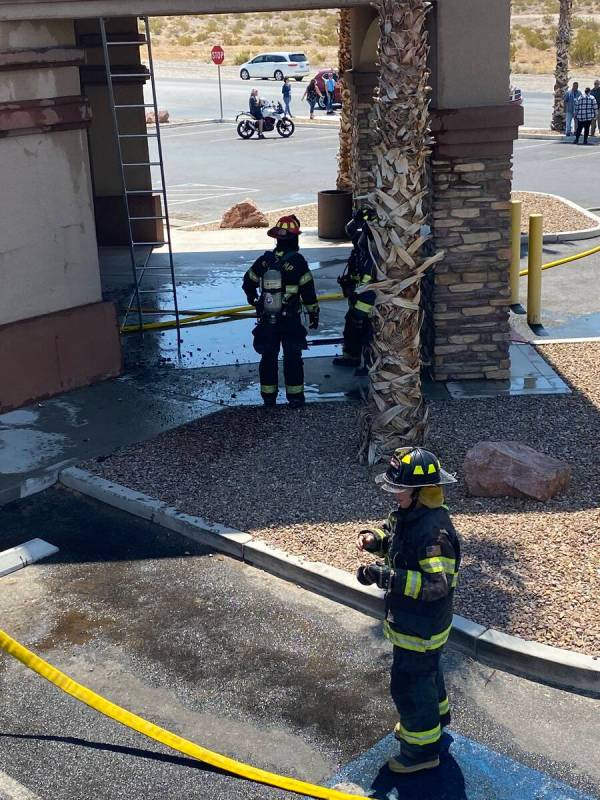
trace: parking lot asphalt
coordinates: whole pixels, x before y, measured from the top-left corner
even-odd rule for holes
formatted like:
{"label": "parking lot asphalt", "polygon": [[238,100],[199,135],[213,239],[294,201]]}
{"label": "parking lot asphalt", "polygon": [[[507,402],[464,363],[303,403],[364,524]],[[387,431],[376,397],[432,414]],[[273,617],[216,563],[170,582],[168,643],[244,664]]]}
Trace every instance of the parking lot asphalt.
{"label": "parking lot asphalt", "polygon": [[[299,125],[291,139],[283,139],[275,132],[269,133],[264,141],[253,139],[244,142],[237,136],[234,123],[197,123],[163,130],[163,148],[171,216],[187,224],[219,220],[225,210],[235,203],[250,197],[263,211],[314,203],[320,190],[335,188],[339,134],[336,126],[315,126]],[[600,156],[600,139],[593,139],[591,145],[575,147],[570,139],[555,141],[517,140],[514,152],[514,189],[559,194],[587,208],[600,207],[600,197],[590,176]]]}
{"label": "parking lot asphalt", "polygon": [[600,208],[600,194],[595,182],[591,178],[600,163],[600,137],[591,138],[588,146],[573,144],[573,139],[565,137],[559,140],[539,141],[521,139],[515,142],[514,155],[514,190],[546,192],[563,196],[585,208]]}
{"label": "parking lot asphalt", "polygon": [[[475,800],[482,785],[493,786],[493,800],[577,800],[599,796],[600,776],[597,752],[600,702],[538,685],[483,666],[450,649],[444,658],[455,719],[445,741],[442,767],[435,775],[394,779],[383,765],[386,737],[396,718],[387,691],[390,652],[377,622],[140,520],[56,488],[0,510],[0,551],[38,535],[61,548],[53,558],[0,579],[0,615],[4,629],[67,674],[115,702],[206,747],[262,767],[318,782],[350,778],[378,798]],[[0,659],[0,797],[49,800],[129,797],[267,800],[291,795],[215,772],[118,726],[71,699],[3,654]]]}
{"label": "parking lot asphalt", "polygon": [[291,139],[283,139],[275,131],[266,133],[263,141],[254,137],[246,142],[237,136],[235,123],[227,122],[189,125],[164,130],[162,138],[171,216],[184,220],[205,222],[220,219],[224,211],[236,202],[250,198],[263,210],[315,203],[318,190],[335,188],[339,134],[336,126],[298,126]]}

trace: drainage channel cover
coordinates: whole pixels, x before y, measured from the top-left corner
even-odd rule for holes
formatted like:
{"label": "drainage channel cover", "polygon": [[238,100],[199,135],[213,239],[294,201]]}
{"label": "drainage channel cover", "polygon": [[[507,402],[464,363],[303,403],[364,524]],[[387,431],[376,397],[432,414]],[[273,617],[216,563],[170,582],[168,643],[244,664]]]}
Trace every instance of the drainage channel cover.
{"label": "drainage channel cover", "polygon": [[35,562],[48,557],[59,551],[59,548],[41,539],[36,538],[17,546],[4,551],[0,553],[0,577],[4,576]]}

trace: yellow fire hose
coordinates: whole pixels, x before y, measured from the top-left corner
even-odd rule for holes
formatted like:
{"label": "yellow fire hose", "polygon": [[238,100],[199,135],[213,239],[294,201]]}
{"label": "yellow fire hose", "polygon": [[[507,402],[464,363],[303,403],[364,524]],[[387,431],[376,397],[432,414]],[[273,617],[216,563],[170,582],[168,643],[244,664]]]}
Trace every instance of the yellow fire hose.
{"label": "yellow fire hose", "polygon": [[[193,314],[180,321],[180,327],[187,327],[212,318],[218,317],[242,315],[246,312],[255,310],[253,306],[247,305],[228,309],[203,312],[180,312],[183,314]],[[162,322],[146,323],[142,326],[142,330],[162,330],[176,328],[176,321],[164,321]],[[319,303],[333,301],[343,299],[343,294],[339,293],[331,293],[319,296],[318,299]],[[121,330],[122,333],[140,332],[140,325],[126,325]],[[165,312],[158,310],[153,310],[150,312],[147,311],[143,313],[165,313],[170,314],[175,312],[170,310]]]}
{"label": "yellow fire hose", "polygon": [[273,773],[251,766],[209,750],[181,737],[146,720],[113,703],[73,680],[23,646],[0,629],[0,648],[30,669],[72,697],[125,726],[178,752],[222,770],[254,782],[265,784],[302,795],[325,800],[356,800],[357,795],[342,792]]}
{"label": "yellow fire hose", "polygon": [[[573,262],[597,253],[600,252],[600,245],[589,250],[542,265],[541,269],[546,270],[569,263]],[[528,269],[519,271],[519,275],[522,277],[528,275]]]}

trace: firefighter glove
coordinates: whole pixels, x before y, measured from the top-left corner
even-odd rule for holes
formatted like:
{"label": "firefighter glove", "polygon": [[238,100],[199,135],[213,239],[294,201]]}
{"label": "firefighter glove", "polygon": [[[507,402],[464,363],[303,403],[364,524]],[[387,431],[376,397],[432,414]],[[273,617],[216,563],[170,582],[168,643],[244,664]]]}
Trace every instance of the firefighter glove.
{"label": "firefighter glove", "polygon": [[247,301],[249,305],[256,306],[257,302],[257,295],[255,294],[253,295],[247,295]]}
{"label": "firefighter glove", "polygon": [[309,329],[314,330],[318,329],[319,321],[319,310],[317,309],[309,312]]}
{"label": "firefighter glove", "polygon": [[369,585],[376,584],[380,589],[388,590],[390,586],[392,574],[392,570],[387,566],[379,564],[373,564],[368,566],[359,568],[357,572],[357,579],[364,585]]}
{"label": "firefighter glove", "polygon": [[362,536],[362,549],[368,552],[373,553],[379,551],[379,543],[377,535],[370,529],[364,529],[359,532],[359,540]]}

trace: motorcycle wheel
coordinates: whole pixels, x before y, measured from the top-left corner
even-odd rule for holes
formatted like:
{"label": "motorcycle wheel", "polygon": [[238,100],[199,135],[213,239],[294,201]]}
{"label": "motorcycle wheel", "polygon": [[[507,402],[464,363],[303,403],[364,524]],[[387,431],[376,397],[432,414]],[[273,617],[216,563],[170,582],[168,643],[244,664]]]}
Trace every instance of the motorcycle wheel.
{"label": "motorcycle wheel", "polygon": [[253,136],[255,132],[255,126],[251,122],[247,120],[243,120],[238,124],[237,128],[237,132],[240,138],[247,140]]}
{"label": "motorcycle wheel", "polygon": [[294,133],[295,129],[295,124],[289,118],[285,118],[278,121],[276,127],[279,135],[284,138],[288,138]]}

